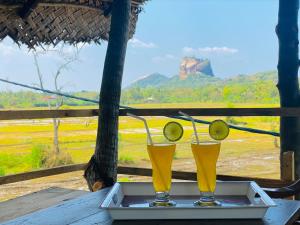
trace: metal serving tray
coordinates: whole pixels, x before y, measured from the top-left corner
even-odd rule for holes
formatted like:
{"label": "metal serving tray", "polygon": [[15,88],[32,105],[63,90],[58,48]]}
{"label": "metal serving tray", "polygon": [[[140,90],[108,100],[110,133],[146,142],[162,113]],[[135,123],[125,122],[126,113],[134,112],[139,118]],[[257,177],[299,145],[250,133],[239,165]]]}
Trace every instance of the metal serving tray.
{"label": "metal serving tray", "polygon": [[253,181],[233,181],[227,182],[218,181],[217,184],[215,194],[216,199],[221,202],[221,206],[205,207],[194,207],[193,202],[199,199],[199,191],[196,182],[173,182],[170,194],[172,199],[177,203],[175,207],[149,207],[149,202],[153,201],[154,197],[154,192],[152,183],[148,182],[134,183],[132,182],[116,183],[107,195],[100,207],[108,210],[112,218],[116,220],[161,219],[239,219],[243,218],[248,219],[256,219],[263,218],[269,207],[276,206],[273,200]]}

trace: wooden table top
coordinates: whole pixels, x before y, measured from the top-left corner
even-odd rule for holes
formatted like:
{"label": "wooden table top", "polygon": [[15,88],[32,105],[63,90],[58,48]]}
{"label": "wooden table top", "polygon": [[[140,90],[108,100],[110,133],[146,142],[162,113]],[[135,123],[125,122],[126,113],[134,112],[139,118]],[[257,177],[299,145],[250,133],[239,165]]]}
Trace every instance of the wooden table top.
{"label": "wooden table top", "polygon": [[234,220],[230,219],[224,220],[161,220],[143,221],[139,220],[133,221],[112,221],[106,210],[99,209],[99,206],[109,189],[105,189],[97,192],[87,194],[72,200],[70,200],[48,208],[2,223],[2,225],[17,225],[21,224],[28,225],[86,225],[94,224],[101,225],[135,225],[139,224],[148,225],[187,225],[185,224],[194,225],[225,225],[229,224],[236,225],[275,225],[292,224],[300,215],[300,201],[280,200],[275,200],[278,206],[270,208],[263,219],[264,220]]}

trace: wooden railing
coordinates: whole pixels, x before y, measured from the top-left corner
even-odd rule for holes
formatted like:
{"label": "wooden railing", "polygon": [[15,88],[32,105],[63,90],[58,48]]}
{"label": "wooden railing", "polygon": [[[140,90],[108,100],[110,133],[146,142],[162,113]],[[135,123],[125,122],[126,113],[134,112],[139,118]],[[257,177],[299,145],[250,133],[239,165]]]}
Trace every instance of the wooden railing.
{"label": "wooden railing", "polygon": [[[178,112],[181,111],[193,116],[271,116],[294,117],[300,116],[300,108],[166,108],[162,109],[120,109],[119,116],[126,116],[127,112],[142,116],[178,116]],[[0,111],[0,120],[34,119],[58,118],[81,117],[87,117],[98,116],[100,110],[96,109],[67,109],[65,110],[4,110]],[[0,177],[0,185],[48,176],[82,170],[83,170],[86,164],[76,164],[72,165],[64,166],[17,174]],[[218,175],[218,180],[254,180],[263,187],[280,187],[291,183],[290,178],[281,180],[256,178],[254,177],[245,177],[222,175]],[[118,169],[118,173],[123,174],[145,176],[151,176],[151,169],[144,168],[128,167],[119,166]],[[196,180],[196,174],[192,172],[177,171],[173,171],[173,179],[192,180]],[[292,163],[292,161],[284,163],[288,165]],[[287,174],[291,174],[288,171]]]}
{"label": "wooden railing", "polygon": [[[49,176],[78,171],[83,170],[87,164],[74,164],[72,165],[62,166],[48,169],[44,169],[35,171],[22,173],[11,175],[4,176],[0,177],[0,185],[6,184],[28,180],[33,179]],[[217,180],[230,181],[246,181],[253,180],[263,187],[280,187],[285,186],[291,184],[291,181],[286,181],[273,179],[269,179],[250,177],[244,177],[224,175],[217,175]],[[152,170],[148,168],[129,167],[123,166],[118,166],[118,174],[132,175],[141,176],[148,176],[148,177],[152,175]],[[197,179],[195,172],[177,171],[172,171],[172,175],[173,179],[185,180],[189,180],[194,181]]]}
{"label": "wooden railing", "polygon": [[[300,116],[300,108],[180,108],[146,109],[120,109],[119,116],[126,116],[127,112],[142,116],[179,116],[178,112],[182,111],[192,116],[272,116],[295,117]],[[58,118],[79,117],[87,117],[98,116],[100,110],[96,109],[63,109],[61,110],[4,110],[0,111],[0,120],[34,119]]]}

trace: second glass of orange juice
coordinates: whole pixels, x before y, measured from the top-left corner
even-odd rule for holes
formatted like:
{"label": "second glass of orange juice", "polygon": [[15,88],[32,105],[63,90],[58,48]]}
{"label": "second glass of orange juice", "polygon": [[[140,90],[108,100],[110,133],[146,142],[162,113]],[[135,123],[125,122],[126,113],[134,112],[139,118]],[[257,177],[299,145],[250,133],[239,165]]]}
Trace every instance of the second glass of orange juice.
{"label": "second glass of orange juice", "polygon": [[201,196],[199,200],[195,202],[195,205],[204,206],[213,206],[221,204],[215,200],[214,193],[216,186],[216,165],[220,151],[221,143],[215,140],[210,139],[208,135],[199,133],[198,135],[199,140],[198,144],[195,137],[193,134],[192,140],[191,147],[196,164],[197,168],[197,178],[198,186]]}
{"label": "second glass of orange juice", "polygon": [[171,171],[172,163],[176,147],[176,144],[167,142],[163,136],[158,135],[152,137],[153,144],[150,144],[148,140],[147,149],[152,166],[152,177],[153,185],[156,195],[156,197],[154,201],[150,203],[150,206],[175,206],[176,204],[175,202],[170,200],[169,192],[171,188],[172,173]]}

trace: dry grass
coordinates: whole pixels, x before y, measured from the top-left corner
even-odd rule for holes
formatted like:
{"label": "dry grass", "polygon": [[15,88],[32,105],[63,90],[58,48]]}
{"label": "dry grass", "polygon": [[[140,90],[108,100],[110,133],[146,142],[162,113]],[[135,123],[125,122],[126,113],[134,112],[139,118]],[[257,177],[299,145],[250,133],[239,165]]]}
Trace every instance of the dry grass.
{"label": "dry grass", "polygon": [[[218,164],[218,172],[223,174],[253,176],[273,178],[279,178],[279,150],[274,144],[274,137],[266,135],[255,134],[239,131],[231,130],[230,135],[226,140],[222,142],[222,148],[220,158]],[[47,145],[51,146],[53,141],[53,134],[51,120],[24,120],[22,121],[2,121],[0,124],[0,172],[3,176],[3,171],[8,174],[32,170],[32,164],[28,162],[34,145]],[[62,120],[59,132],[59,140],[62,151],[70,154],[74,163],[78,163],[87,162],[93,153],[95,145],[97,122],[96,118],[74,118]],[[143,124],[139,121],[126,117],[121,117],[120,122],[120,140],[119,153],[120,163],[124,163],[139,166],[150,166],[146,148],[146,136]],[[173,168],[179,170],[194,170],[194,163],[189,144],[192,133],[192,128],[190,123],[185,121],[179,121],[184,127],[185,132],[183,138],[177,143],[176,156]],[[278,119],[273,117],[237,117],[233,119],[238,123],[249,127],[270,130],[278,130]],[[151,130],[153,134],[162,132],[163,127],[170,119],[163,117],[147,117]],[[215,104],[187,103],[180,106],[183,107],[226,107],[226,104]],[[178,104],[149,104],[147,105],[136,105],[133,107],[178,107]],[[273,107],[276,105],[261,105],[237,104],[236,107]],[[202,132],[207,132],[209,127],[200,124],[196,127]],[[201,119],[212,120],[216,119],[216,117],[201,117]]]}

